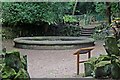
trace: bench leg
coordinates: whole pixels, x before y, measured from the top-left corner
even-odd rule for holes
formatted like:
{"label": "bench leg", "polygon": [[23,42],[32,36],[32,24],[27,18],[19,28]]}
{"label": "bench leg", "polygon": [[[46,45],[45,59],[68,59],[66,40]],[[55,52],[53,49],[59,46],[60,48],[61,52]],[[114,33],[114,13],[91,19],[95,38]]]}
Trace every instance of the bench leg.
{"label": "bench leg", "polygon": [[89,51],[88,54],[88,59],[91,58],[91,51]]}
{"label": "bench leg", "polygon": [[79,75],[79,54],[77,54],[77,75]]}

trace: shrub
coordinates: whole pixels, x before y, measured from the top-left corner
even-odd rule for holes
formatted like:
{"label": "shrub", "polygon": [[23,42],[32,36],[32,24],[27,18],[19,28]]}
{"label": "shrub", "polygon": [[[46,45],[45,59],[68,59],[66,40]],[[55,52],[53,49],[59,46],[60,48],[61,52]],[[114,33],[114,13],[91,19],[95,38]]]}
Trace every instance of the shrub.
{"label": "shrub", "polygon": [[62,24],[58,25],[50,26],[46,35],[53,36],[80,36],[81,32],[81,27],[80,26],[72,25],[62,25],[64,24],[60,25]]}
{"label": "shrub", "polygon": [[72,25],[67,25],[69,26],[65,26],[60,32],[62,37],[63,36],[80,36],[81,32],[81,27]]}
{"label": "shrub", "polygon": [[12,39],[20,35],[19,34],[20,29],[16,28],[7,27],[3,27],[1,31],[2,37],[4,39]]}
{"label": "shrub", "polygon": [[29,2],[13,2],[11,3],[7,2],[3,2],[2,5],[2,12],[3,10],[2,18],[2,22],[5,24],[11,26],[9,25],[16,26],[17,24],[30,23],[28,24],[34,23],[32,24],[37,24],[39,25],[41,21],[46,22],[50,24],[57,23],[63,20],[63,15],[64,15],[67,8],[68,7],[70,7],[69,3],[64,3],[58,2],[60,3],[52,2],[51,3],[45,2],[33,2],[35,3]]}
{"label": "shrub", "polygon": [[107,55],[101,55],[97,58],[93,60],[93,59],[88,60],[85,64],[85,75],[88,76],[92,76],[96,78],[107,78],[120,79],[119,73],[120,71],[120,50],[117,45],[117,41],[115,37],[114,37],[109,36],[105,38],[105,48],[107,52]]}
{"label": "shrub", "polygon": [[17,79],[22,80],[29,80],[30,78],[30,77],[27,71],[27,61],[26,56],[20,56],[20,53],[17,51],[14,51],[10,52],[6,52],[4,55],[4,57],[0,72],[2,73],[0,76],[3,80],[5,79],[14,80],[19,80]]}
{"label": "shrub", "polygon": [[110,26],[106,23],[102,22],[104,23],[102,23],[98,26],[95,27],[95,30],[93,35],[91,36],[96,40],[104,40],[106,36],[108,36],[110,28]]}

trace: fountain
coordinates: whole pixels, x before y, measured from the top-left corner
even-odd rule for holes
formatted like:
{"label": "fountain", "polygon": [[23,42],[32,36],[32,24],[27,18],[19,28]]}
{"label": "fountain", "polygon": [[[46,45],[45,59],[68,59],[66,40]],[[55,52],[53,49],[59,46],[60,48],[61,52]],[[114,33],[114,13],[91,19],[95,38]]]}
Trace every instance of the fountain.
{"label": "fountain", "polygon": [[94,39],[90,38],[82,37],[69,37],[63,36],[65,37],[61,36],[45,36],[43,37],[25,37],[15,38],[14,41],[14,47],[18,48],[29,49],[56,49],[54,50],[59,49],[74,49],[78,48],[89,47],[94,46]]}

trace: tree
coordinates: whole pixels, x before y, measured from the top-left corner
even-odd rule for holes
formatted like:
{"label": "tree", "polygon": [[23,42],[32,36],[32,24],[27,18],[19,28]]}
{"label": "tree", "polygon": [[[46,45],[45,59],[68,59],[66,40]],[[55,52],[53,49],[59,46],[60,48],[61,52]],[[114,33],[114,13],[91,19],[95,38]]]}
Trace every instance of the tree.
{"label": "tree", "polygon": [[106,13],[105,14],[106,7],[105,2],[97,2],[99,3],[95,3],[95,11],[101,15],[104,15],[105,17]]}
{"label": "tree", "polygon": [[4,2],[2,6],[3,15],[2,16],[4,25],[5,24],[15,26],[18,24],[21,24],[26,23],[31,24],[31,23],[39,25],[41,21],[42,22],[47,22],[49,24],[54,24],[59,22],[62,21],[63,17],[63,16],[65,13],[66,8],[69,6],[68,3],[64,3],[58,2],[60,3],[52,2],[33,2],[35,3],[31,2],[11,2],[13,3],[8,2]]}
{"label": "tree", "polygon": [[107,16],[108,17],[108,21],[110,25],[111,23],[111,16],[115,15],[116,17],[116,13],[119,13],[120,11],[119,6],[119,2],[98,2],[100,3],[95,3],[96,7],[96,9],[95,9],[97,13],[99,13],[101,15]]}
{"label": "tree", "polygon": [[[68,1],[68,3],[56,2],[3,2],[2,5],[2,20],[3,26],[7,26],[16,27],[16,26],[22,28],[22,30],[26,30],[24,32],[24,34],[21,33],[23,32],[20,32],[20,35],[28,34],[31,35],[31,33],[34,34],[31,32],[35,31],[34,33],[35,35],[39,33],[42,34],[46,34],[48,30],[49,25],[52,24],[57,24],[63,22],[63,17],[65,13],[71,6],[69,3]],[[31,28],[35,27],[36,28],[32,29]],[[41,28],[38,28],[39,27]]]}
{"label": "tree", "polygon": [[75,0],[75,3],[73,9],[72,15],[76,14],[75,13],[76,8],[78,1],[79,0]]}
{"label": "tree", "polygon": [[111,3],[110,2],[106,2],[106,8],[107,6],[106,10],[106,14],[108,17],[108,23],[111,24]]}

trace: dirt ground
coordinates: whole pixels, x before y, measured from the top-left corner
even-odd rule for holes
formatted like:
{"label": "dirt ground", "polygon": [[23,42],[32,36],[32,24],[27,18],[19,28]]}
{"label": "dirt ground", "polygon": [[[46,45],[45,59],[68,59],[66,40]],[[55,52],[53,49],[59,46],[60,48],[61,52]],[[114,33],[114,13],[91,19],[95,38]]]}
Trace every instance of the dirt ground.
{"label": "dirt ground", "polygon": [[[12,40],[6,40],[8,41],[3,41],[3,47],[6,47],[8,52],[9,51],[15,49],[19,50],[21,53],[22,54],[27,54],[28,56],[28,71],[30,75],[31,78],[72,78],[81,77],[81,75],[76,75],[76,56],[72,54],[78,49],[64,50],[37,50],[21,49],[13,48],[13,44]],[[105,54],[105,51],[102,45],[103,45],[103,41],[97,41],[96,40],[95,45],[96,43],[95,48],[92,52],[92,57],[96,57],[100,55],[101,54]],[[84,64],[82,64],[84,63],[80,64],[80,73],[84,73]],[[82,60],[87,59],[87,58],[86,54],[80,56]]]}

